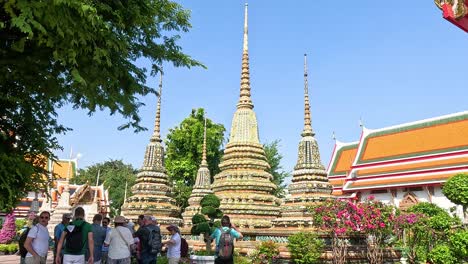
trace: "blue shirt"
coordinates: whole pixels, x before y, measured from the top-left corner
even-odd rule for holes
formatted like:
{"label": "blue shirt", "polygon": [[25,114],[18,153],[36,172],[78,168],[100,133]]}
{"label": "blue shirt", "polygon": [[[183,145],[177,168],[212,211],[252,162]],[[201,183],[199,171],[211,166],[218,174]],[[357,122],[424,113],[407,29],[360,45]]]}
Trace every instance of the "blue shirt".
{"label": "blue shirt", "polygon": [[[105,246],[105,244],[102,244],[102,246],[101,251],[104,252],[108,252],[109,248],[108,246]],[[105,228],[105,227],[102,228],[106,230],[106,237],[109,232],[110,234],[111,228],[109,227]]]}
{"label": "blue shirt", "polygon": [[[214,232],[210,236],[216,240],[216,246],[218,249],[219,243],[219,241],[222,233],[220,229],[221,228],[216,228]],[[240,235],[235,229],[227,227],[222,227],[223,232],[227,232],[230,228],[230,233],[232,237],[237,238],[241,237],[240,236]]]}
{"label": "blue shirt", "polygon": [[60,238],[64,229],[65,229],[65,225],[63,223],[59,223],[59,224],[55,226],[54,231],[54,237],[57,241],[61,239]]}
{"label": "blue shirt", "polygon": [[100,261],[102,256],[102,252],[101,250],[104,243],[105,237],[106,239],[107,230],[100,225],[98,224],[92,224],[92,228],[94,244],[94,252],[93,257],[95,262]]}

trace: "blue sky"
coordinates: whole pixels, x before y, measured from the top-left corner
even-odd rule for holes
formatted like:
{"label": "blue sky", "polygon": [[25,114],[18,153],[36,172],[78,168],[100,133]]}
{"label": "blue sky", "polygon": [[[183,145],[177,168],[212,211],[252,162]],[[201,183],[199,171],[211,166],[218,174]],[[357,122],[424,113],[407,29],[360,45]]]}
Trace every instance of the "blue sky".
{"label": "blue sky", "polygon": [[[334,130],[338,140],[345,142],[357,141],[360,135],[359,118],[370,130],[461,111],[468,109],[468,86],[467,61],[468,35],[442,18],[441,12],[432,1],[417,1],[412,3],[397,1],[313,1],[249,1],[249,46],[252,98],[257,116],[261,143],[281,139],[280,152],[284,156],[282,164],[286,171],[292,171],[297,157],[297,149],[303,125],[303,54],[308,53],[309,83],[313,127],[320,147],[322,162],[327,167],[334,145],[332,134]],[[207,1],[179,1],[183,6],[192,11],[192,29],[183,35],[180,44],[185,52],[206,65],[209,69],[193,68],[175,68],[166,63],[162,102],[161,127],[163,138],[169,129],[177,125],[195,108],[202,107],[206,109],[208,117],[224,125],[229,132],[239,94],[243,25],[243,1]],[[74,154],[80,153],[79,168],[112,159],[121,159],[137,168],[142,165],[145,148],[149,140],[154,122],[156,97],[149,96],[141,99],[147,105],[141,108],[142,123],[149,131],[134,134],[132,130],[118,131],[117,127],[124,122],[119,116],[109,116],[107,111],[97,113],[90,117],[83,111],[71,110],[68,106],[59,111],[59,121],[75,130],[58,138],[65,150],[57,153],[60,158],[68,158],[72,146]],[[150,77],[146,84],[156,87],[159,79]]]}

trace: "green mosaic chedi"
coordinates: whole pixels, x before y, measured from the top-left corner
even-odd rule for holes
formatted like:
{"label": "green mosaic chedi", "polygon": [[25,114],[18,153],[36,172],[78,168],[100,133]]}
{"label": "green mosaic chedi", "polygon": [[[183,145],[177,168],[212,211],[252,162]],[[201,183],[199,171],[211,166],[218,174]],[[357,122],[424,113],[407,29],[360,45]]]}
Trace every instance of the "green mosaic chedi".
{"label": "green mosaic chedi", "polygon": [[281,207],[281,217],[274,221],[274,226],[287,227],[295,226],[306,227],[312,226],[312,215],[308,212],[307,207],[328,197],[331,197],[332,188],[328,181],[327,174],[324,167],[321,162],[318,144],[312,127],[308,89],[307,55],[304,58],[304,126],[301,139],[298,150],[298,158],[292,174],[292,182],[288,187],[288,196],[284,198],[284,202]]}
{"label": "green mosaic chedi", "polygon": [[171,197],[172,189],[170,185],[164,164],[164,149],[160,134],[160,117],[161,103],[162,81],[162,73],[161,76],[154,131],[145,152],[143,165],[137,175],[136,183],[132,188],[133,195],[127,199],[122,207],[122,215],[135,221],[139,215],[151,215],[155,216],[160,224],[182,224],[182,219],[178,218],[180,210],[176,205],[175,199]]}

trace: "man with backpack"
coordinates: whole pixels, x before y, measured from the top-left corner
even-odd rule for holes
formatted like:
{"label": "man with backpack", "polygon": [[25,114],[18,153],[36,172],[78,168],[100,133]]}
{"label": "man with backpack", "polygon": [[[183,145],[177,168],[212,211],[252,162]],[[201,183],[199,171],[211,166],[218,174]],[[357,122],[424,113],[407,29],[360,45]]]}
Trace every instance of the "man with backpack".
{"label": "man with backpack", "polygon": [[213,238],[216,240],[216,255],[215,264],[233,264],[234,242],[234,238],[238,239],[242,239],[243,237],[242,233],[239,230],[234,224],[231,224],[230,219],[227,215],[224,215],[221,220],[222,227],[215,230],[211,236]]}
{"label": "man with backpack", "polygon": [[[92,228],[91,224],[87,223],[84,219],[85,214],[83,207],[77,207],[74,215],[74,219],[66,228],[62,234],[59,241],[57,248],[57,252],[61,252],[62,246],[64,249],[63,264],[85,264],[85,259],[86,250],[88,247],[89,252],[88,264],[94,264],[94,244]],[[56,264],[61,264],[61,258],[57,255],[56,260]]]}
{"label": "man with backpack", "polygon": [[[18,241],[19,252],[20,256],[20,264],[25,264],[25,258],[28,252],[24,245],[28,235],[28,233],[31,229],[32,228],[28,226],[27,225],[23,231],[22,231]],[[35,217],[33,220],[32,225],[33,226],[37,225],[39,221],[39,217]]]}
{"label": "man with backpack", "polygon": [[153,217],[146,215],[144,218],[144,227],[139,228],[139,231],[135,232],[135,236],[139,238],[140,244],[141,246],[140,259],[137,261],[141,264],[152,264],[156,263],[157,255],[161,250],[162,246],[161,235],[159,226],[153,225]]}
{"label": "man with backpack", "polygon": [[46,264],[46,260],[49,247],[49,234],[47,228],[48,223],[50,218],[50,212],[45,211],[40,214],[39,219],[39,223],[34,226],[29,230],[24,246],[28,252],[25,258],[25,264]]}

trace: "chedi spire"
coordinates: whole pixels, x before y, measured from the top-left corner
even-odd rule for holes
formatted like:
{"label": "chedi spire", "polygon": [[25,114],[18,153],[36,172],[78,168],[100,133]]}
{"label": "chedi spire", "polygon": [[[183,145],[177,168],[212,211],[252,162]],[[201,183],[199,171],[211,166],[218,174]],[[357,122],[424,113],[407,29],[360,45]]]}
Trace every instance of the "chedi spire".
{"label": "chedi spire", "polygon": [[254,107],[251,99],[250,86],[249,60],[248,47],[248,5],[246,2],[245,6],[244,23],[243,46],[242,62],[241,73],[240,92],[240,96],[239,101],[237,107],[240,108],[248,108],[252,109]]}
{"label": "chedi spire", "polygon": [[136,184],[131,188],[133,195],[127,199],[122,207],[122,214],[128,218],[136,221],[139,215],[143,214],[155,216],[160,224],[181,224],[182,220],[177,217],[180,210],[176,205],[176,201],[172,196],[172,189],[168,180],[164,163],[164,149],[160,135],[160,118],[161,106],[162,84],[162,72],[160,78],[158,101],[155,122],[154,131],[146,148],[143,164],[137,175]]}
{"label": "chedi spire", "polygon": [[269,172],[270,167],[267,161],[263,147],[259,142],[258,131],[258,125],[251,98],[250,89],[248,43],[247,4],[245,10],[244,34],[240,91],[240,98],[232,122],[229,141],[224,151],[223,159],[219,166],[221,172],[214,176],[213,191],[221,200],[220,210],[231,217],[231,221],[240,226],[248,226],[254,228],[265,228],[271,226],[271,221],[279,215],[278,200],[272,193],[277,187],[272,181],[273,176]]}
{"label": "chedi spire", "polygon": [[185,210],[183,214],[184,224],[190,226],[192,223],[192,218],[196,213],[200,213],[201,209],[200,202],[204,196],[214,193],[211,189],[211,176],[209,171],[208,166],[206,155],[206,134],[207,130],[206,119],[205,117],[204,130],[204,134],[202,158],[201,164],[198,170],[195,183],[191,194],[188,200],[189,206]]}
{"label": "chedi spire", "polygon": [[308,85],[307,58],[304,54],[304,128],[301,134],[302,137],[298,149],[298,157],[296,165],[292,174],[292,182],[288,187],[288,196],[284,198],[284,202],[281,208],[281,217],[274,220],[274,225],[281,227],[311,227],[312,221],[312,217],[306,208],[331,196],[331,186],[328,181],[327,174],[324,167],[321,162],[319,149],[311,124],[311,119],[308,90]]}

